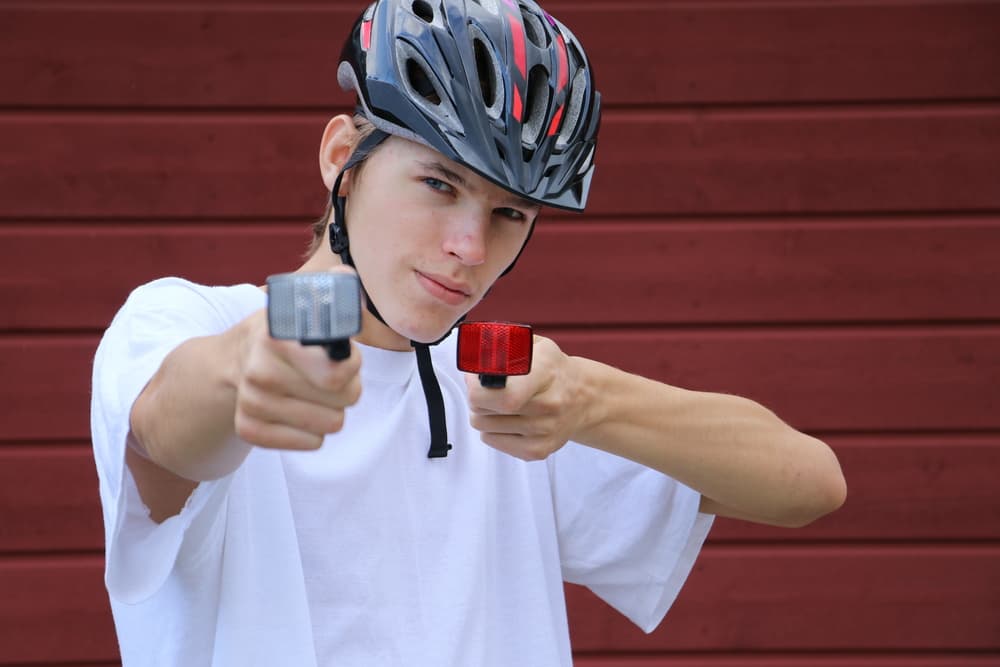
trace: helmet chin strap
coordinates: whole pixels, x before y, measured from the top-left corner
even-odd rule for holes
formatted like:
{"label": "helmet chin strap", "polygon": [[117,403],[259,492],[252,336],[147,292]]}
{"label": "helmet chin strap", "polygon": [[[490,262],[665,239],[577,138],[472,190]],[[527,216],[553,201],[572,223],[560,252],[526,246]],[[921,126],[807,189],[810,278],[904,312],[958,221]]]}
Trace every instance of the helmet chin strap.
{"label": "helmet chin strap", "polygon": [[[344,174],[369,156],[373,150],[387,138],[388,134],[376,129],[360,143],[339,173],[331,192],[332,204],[332,219],[330,223],[330,249],[341,258],[342,262],[358,271],[359,279],[367,310],[381,323],[389,326],[379,312],[365,286],[350,251],[345,214],[346,197],[340,196],[339,192]],[[448,443],[446,416],[443,398],[433,367],[429,346],[442,342],[456,325],[463,320],[464,316],[438,340],[429,344],[410,341],[411,346],[415,349],[419,374],[427,405],[431,439],[428,458],[445,458],[453,446]]]}
{"label": "helmet chin strap", "polygon": [[[331,251],[340,257],[343,263],[358,271],[350,252],[345,213],[346,197],[340,196],[339,192],[343,178],[347,171],[366,159],[377,146],[387,139],[389,135],[376,129],[363,140],[356,148],[345,165],[339,172],[331,192],[332,212],[332,219],[329,225],[329,239]],[[379,322],[386,324],[384,320],[373,303],[359,275],[367,309]]]}

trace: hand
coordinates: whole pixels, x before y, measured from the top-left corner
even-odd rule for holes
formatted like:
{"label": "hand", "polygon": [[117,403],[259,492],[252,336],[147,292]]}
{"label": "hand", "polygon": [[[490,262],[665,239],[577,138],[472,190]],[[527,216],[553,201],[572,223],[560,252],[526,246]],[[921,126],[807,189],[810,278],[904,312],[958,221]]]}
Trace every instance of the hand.
{"label": "hand", "polygon": [[466,374],[472,427],[480,431],[484,443],[517,458],[528,461],[543,460],[563,446],[585,424],[587,412],[583,380],[576,360],[563,353],[552,340],[535,335],[533,346],[533,360],[531,373],[524,376],[507,377],[507,386],[501,389],[481,387],[476,375]]}
{"label": "hand", "polygon": [[236,398],[235,429],[238,436],[248,443],[265,448],[300,450],[314,450],[320,447],[326,434],[337,432],[343,427],[346,408],[359,400],[361,389],[359,373],[361,361],[360,352],[352,341],[351,356],[342,361],[331,361],[322,346],[305,346],[296,341],[282,341],[271,338],[268,331],[265,311],[259,311],[245,321],[244,354]]}

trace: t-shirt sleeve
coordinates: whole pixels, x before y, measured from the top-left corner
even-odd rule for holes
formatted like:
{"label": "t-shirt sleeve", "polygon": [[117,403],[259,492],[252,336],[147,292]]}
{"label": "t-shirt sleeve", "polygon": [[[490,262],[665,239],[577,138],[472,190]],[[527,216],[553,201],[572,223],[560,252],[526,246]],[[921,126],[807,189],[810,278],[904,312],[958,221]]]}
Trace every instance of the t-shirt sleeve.
{"label": "t-shirt sleeve", "polygon": [[714,517],[699,512],[700,493],[656,471],[619,457],[572,442],[549,458],[549,470],[558,530],[563,577],[566,582],[584,585],[646,632],[652,632],[661,621],[679,593],[707,536]]}
{"label": "t-shirt sleeve", "polygon": [[99,480],[105,528],[106,584],[112,599],[133,605],[156,594],[180,558],[193,560],[214,546],[221,547],[221,531],[212,529],[221,518],[230,478],[199,484],[180,513],[158,524],[151,519],[125,461],[131,406],[169,353],[187,339],[221,332],[229,326],[198,286],[179,279],[162,279],[138,288],[130,296],[102,338],[94,361],[91,410],[92,439]]}

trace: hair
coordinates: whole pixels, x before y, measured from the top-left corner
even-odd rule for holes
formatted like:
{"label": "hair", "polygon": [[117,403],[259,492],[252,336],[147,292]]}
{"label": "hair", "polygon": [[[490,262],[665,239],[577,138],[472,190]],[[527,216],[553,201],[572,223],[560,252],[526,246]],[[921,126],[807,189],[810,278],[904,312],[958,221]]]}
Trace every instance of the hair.
{"label": "hair", "polygon": [[[327,193],[326,204],[323,215],[311,224],[312,238],[304,258],[310,258],[320,247],[329,225],[332,212],[332,193]],[[354,145],[355,147],[370,134],[374,131],[375,127],[369,120],[359,113],[354,113],[353,120],[355,127],[358,131],[358,135]],[[367,157],[353,167],[352,176],[352,184],[359,183]],[[377,146],[368,157],[381,147]]]}

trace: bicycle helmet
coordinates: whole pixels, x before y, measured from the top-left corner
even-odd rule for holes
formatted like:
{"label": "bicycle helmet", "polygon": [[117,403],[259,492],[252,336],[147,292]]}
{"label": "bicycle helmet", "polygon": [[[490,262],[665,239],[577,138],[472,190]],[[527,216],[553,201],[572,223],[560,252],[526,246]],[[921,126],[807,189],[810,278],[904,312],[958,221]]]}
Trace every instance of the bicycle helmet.
{"label": "bicycle helmet", "polygon": [[600,118],[600,100],[584,50],[573,34],[532,0],[377,0],[360,15],[343,49],[337,77],[344,90],[355,90],[362,113],[380,130],[425,144],[509,191],[540,204],[577,211],[585,208],[594,166],[594,155]]}

